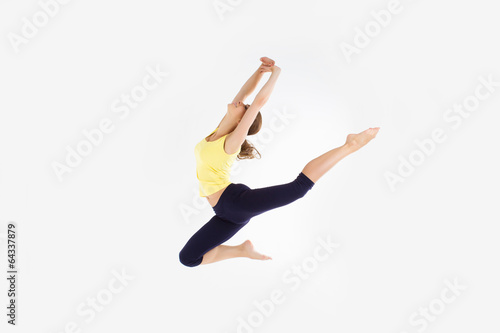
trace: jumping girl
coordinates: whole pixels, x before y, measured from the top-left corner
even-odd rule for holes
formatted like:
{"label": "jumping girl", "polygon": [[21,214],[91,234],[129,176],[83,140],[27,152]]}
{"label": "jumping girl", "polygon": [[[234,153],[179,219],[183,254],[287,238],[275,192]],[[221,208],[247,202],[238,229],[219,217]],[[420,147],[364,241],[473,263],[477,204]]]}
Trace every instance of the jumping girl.
{"label": "jumping girl", "polygon": [[[247,81],[233,100],[227,107],[227,112],[215,130],[195,145],[196,169],[199,185],[199,195],[206,198],[216,214],[190,238],[179,254],[180,263],[189,267],[212,263],[231,258],[242,257],[261,260],[267,260],[272,258],[256,251],[252,243],[248,240],[237,246],[220,245],[228,240],[250,221],[252,217],[273,209],[287,205],[304,196],[324,174],[332,168],[336,163],[365,145],[377,135],[379,128],[371,128],[357,134],[349,134],[344,145],[329,151],[307,163],[295,180],[285,184],[253,189],[241,183],[231,183],[230,178],[231,166],[236,158],[241,159],[255,158],[260,153],[246,139],[247,135],[255,135],[262,127],[262,117],[260,111],[269,99],[281,71],[274,61],[266,57],[262,57],[260,67]],[[271,72],[269,79],[256,96],[251,105],[244,104],[245,99],[253,92],[265,72]]]}

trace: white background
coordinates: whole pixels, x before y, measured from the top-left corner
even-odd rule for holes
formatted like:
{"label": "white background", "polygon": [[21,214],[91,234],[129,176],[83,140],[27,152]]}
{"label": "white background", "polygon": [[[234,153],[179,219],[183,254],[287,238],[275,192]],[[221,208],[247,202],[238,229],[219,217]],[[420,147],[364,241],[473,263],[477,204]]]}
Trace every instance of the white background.
{"label": "white background", "polygon": [[[60,6],[58,13],[16,52],[8,37],[21,32],[25,22],[42,9],[37,1],[10,1],[0,3],[0,87],[0,235],[5,233],[8,220],[18,222],[18,325],[14,328],[6,323],[7,286],[5,277],[0,284],[1,332],[305,332],[449,332],[498,331],[499,296],[498,239],[498,135],[500,87],[455,129],[442,118],[449,108],[473,95],[482,75],[500,82],[500,60],[498,6],[494,1],[401,0],[401,11],[348,62],[339,45],[344,42],[353,45],[356,31],[375,19],[369,13],[387,8],[389,1],[232,1],[232,10],[219,14],[211,1],[73,1]],[[209,205],[198,197],[193,146],[217,126],[233,97],[258,66],[261,55],[270,57],[283,69],[271,98],[262,111],[265,127],[279,112],[294,115],[263,145],[252,138],[263,159],[237,162],[232,180],[256,188],[292,181],[309,160],[343,143],[346,135],[380,125],[380,133],[372,143],[332,168],[301,201],[256,217],[227,243],[233,246],[251,238],[257,249],[274,258],[265,262],[240,258],[194,268],[184,267],[177,255],[191,235],[214,215]],[[81,131],[95,129],[103,118],[112,119],[116,128],[60,182],[51,164],[65,161],[68,146],[74,147],[85,138]],[[435,128],[442,128],[448,137],[392,192],[384,174],[398,171],[401,156],[407,159],[418,148],[414,141],[428,139]],[[125,120],[112,111],[112,103],[141,83],[148,66],[170,73]],[[341,246],[307,276],[296,290],[283,278],[293,267],[311,259],[320,239],[328,236]],[[135,277],[91,319],[77,313],[78,307],[106,291],[115,270]],[[467,288],[441,310],[439,300],[447,282],[456,280]],[[410,316],[431,304],[441,311],[427,326],[411,324]],[[254,302],[265,303],[274,290],[282,290],[285,299],[267,316],[260,314]],[[254,327],[238,330],[238,319],[253,317]],[[6,271],[5,237],[0,239],[2,271]],[[76,322],[76,330],[64,330],[69,322]]]}

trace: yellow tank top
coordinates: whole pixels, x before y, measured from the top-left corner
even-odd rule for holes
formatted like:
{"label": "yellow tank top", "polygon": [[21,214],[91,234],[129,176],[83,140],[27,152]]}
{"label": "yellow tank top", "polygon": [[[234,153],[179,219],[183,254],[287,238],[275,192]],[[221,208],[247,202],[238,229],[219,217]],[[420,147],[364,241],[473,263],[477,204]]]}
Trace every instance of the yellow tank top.
{"label": "yellow tank top", "polygon": [[[235,154],[227,154],[224,150],[224,144],[227,134],[214,141],[207,142],[205,138],[196,144],[194,151],[196,160],[196,168],[197,178],[199,181],[199,194],[201,197],[205,197],[218,191],[231,183],[229,179],[232,165],[237,156],[241,150],[241,147]],[[220,127],[217,127],[210,135],[214,133]]]}

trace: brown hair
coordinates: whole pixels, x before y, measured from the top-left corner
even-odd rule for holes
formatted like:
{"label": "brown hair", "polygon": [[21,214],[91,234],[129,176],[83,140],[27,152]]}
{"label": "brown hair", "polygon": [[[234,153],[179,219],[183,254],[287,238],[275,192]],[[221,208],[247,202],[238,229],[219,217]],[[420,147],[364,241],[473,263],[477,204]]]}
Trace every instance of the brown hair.
{"label": "brown hair", "polygon": [[[245,140],[241,146],[241,150],[237,157],[238,160],[247,159],[259,158],[262,157],[258,151],[251,142],[245,139]],[[248,131],[247,135],[252,135],[257,134],[260,130],[262,126],[262,116],[259,110],[254,121],[250,127]],[[245,106],[248,110],[249,105],[247,104]]]}

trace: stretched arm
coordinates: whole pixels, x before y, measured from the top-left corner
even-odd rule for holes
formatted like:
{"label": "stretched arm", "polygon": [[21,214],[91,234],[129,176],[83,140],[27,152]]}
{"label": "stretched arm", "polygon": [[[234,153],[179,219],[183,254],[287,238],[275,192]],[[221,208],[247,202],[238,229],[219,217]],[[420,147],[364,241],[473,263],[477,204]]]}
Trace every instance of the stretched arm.
{"label": "stretched arm", "polygon": [[248,96],[252,94],[255,89],[260,81],[264,73],[270,71],[271,66],[274,66],[274,61],[266,57],[261,58],[262,63],[259,67],[245,83],[240,90],[231,103],[236,103],[240,101],[243,103]]}
{"label": "stretched arm", "polygon": [[[281,69],[277,66],[272,66],[271,69],[270,69],[272,73],[265,85],[264,85],[256,96],[254,100],[254,101],[250,107],[255,104],[257,104],[261,107],[267,102],[273,90],[281,71]],[[258,109],[255,115],[256,117],[256,115],[259,110]],[[253,123],[253,118],[252,121]]]}
{"label": "stretched arm", "polygon": [[246,111],[235,130],[226,137],[226,151],[233,152],[237,151],[246,138],[249,129],[261,108],[266,104],[274,88],[281,71],[280,67],[274,66],[271,69],[272,73],[265,85],[261,89],[250,106]]}

